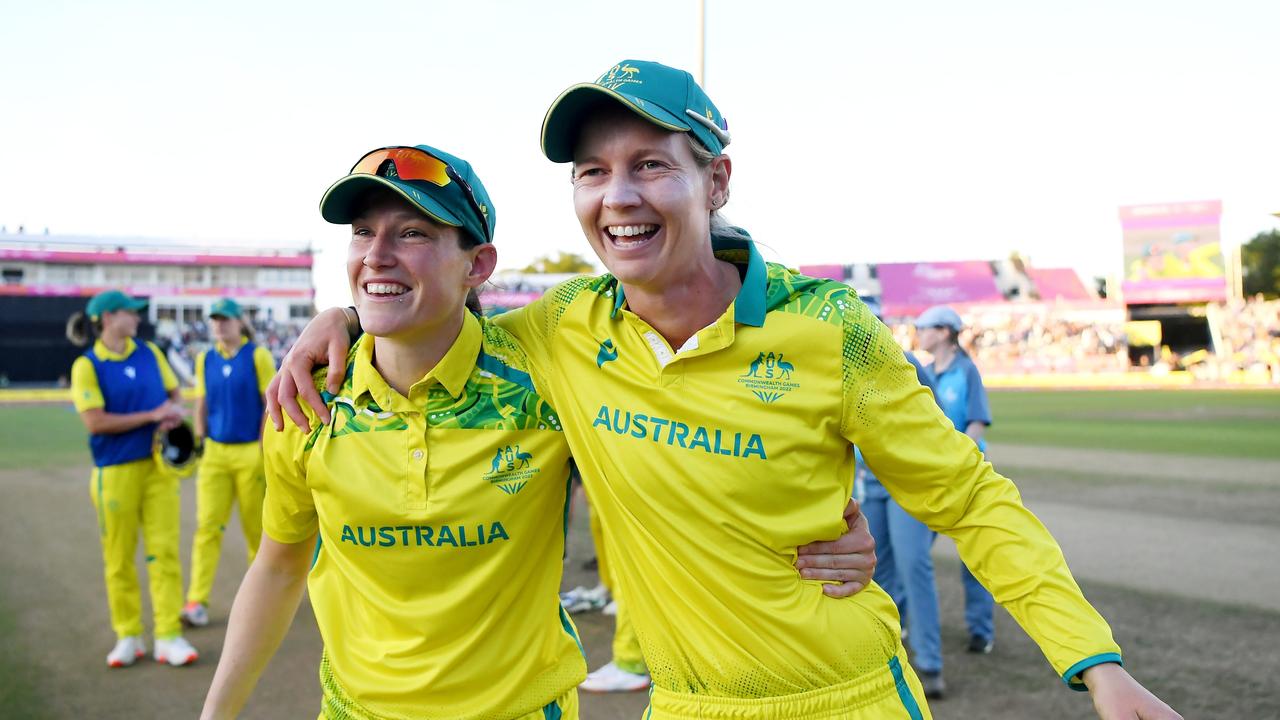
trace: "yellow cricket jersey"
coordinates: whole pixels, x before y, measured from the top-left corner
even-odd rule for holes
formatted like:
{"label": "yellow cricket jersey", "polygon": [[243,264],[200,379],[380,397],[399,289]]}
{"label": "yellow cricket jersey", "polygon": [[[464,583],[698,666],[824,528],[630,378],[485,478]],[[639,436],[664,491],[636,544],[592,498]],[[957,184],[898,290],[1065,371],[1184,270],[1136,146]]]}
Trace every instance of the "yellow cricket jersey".
{"label": "yellow cricket jersey", "polygon": [[[253,363],[259,391],[265,394],[268,386],[275,373],[276,369],[270,351],[261,345],[256,345],[253,354]],[[198,354],[195,365],[196,379],[194,393],[197,398],[206,396],[205,365],[206,354],[211,350],[204,350]],[[229,360],[235,357],[240,348],[248,341],[242,337],[240,343],[234,348],[228,351],[216,342],[213,349],[224,358]]]}
{"label": "yellow cricket jersey", "polygon": [[793,566],[797,546],[821,538],[835,538],[846,529],[841,515],[851,493],[855,443],[891,494],[916,518],[956,539],[964,561],[1035,639],[1058,673],[1070,678],[1092,664],[1120,659],[1108,626],[1081,595],[1053,538],[1022,504],[1014,484],[993,471],[971,441],[952,428],[883,324],[842,284],[805,277],[761,260],[752,242],[717,246],[718,255],[737,264],[744,277],[741,293],[721,317],[676,350],[626,306],[621,286],[611,275],[567,281],[531,305],[496,319],[522,342],[533,364],[535,384],[557,409],[594,504],[604,523],[608,553],[630,602],[647,664],[659,689],[694,695],[740,698],[773,697],[827,688],[884,668],[899,648],[898,614],[888,595],[875,585],[847,600],[825,597],[819,582],[801,580]]}
{"label": "yellow cricket jersey", "polygon": [[[88,357],[81,355],[73,363],[71,374],[71,387],[73,404],[77,412],[104,407],[105,403],[94,366]],[[170,392],[178,387],[177,379],[162,351],[152,343],[143,341],[156,358],[164,389]],[[95,340],[91,351],[100,359],[106,361],[119,361],[128,358],[138,346],[133,338],[127,338],[123,353],[114,353],[100,340]]]}
{"label": "yellow cricket jersey", "polygon": [[335,420],[326,427],[312,417],[313,431],[307,436],[290,423],[282,433],[266,426],[264,449],[267,489],[263,519],[265,532],[280,543],[298,543],[320,535],[308,584],[311,602],[327,650],[321,672],[326,717],[507,719],[534,712],[558,699],[585,677],[585,663],[575,629],[557,601],[563,551],[569,456],[558,416],[531,387],[525,356],[508,334],[468,315],[458,338],[438,366],[411,387],[408,399],[391,388],[372,365],[374,339],[366,336],[352,348],[341,393],[327,398]]}

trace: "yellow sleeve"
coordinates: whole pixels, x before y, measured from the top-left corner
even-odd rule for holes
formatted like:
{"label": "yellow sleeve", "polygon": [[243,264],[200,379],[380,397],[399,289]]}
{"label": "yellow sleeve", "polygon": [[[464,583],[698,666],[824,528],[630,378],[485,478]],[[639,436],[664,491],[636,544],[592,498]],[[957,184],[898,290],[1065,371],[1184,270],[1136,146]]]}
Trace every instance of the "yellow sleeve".
{"label": "yellow sleeve", "polygon": [[552,355],[553,339],[560,320],[573,300],[592,283],[598,282],[603,278],[579,277],[564,282],[548,290],[539,298],[528,305],[491,318],[493,324],[513,335],[526,353],[531,366],[530,374],[536,386],[540,388],[550,387],[543,380],[542,369],[552,367]]}
{"label": "yellow sleeve", "polygon": [[92,409],[105,407],[105,403],[92,361],[88,358],[82,355],[73,362],[70,385],[72,398],[77,413]]}
{"label": "yellow sleeve", "polygon": [[1011,481],[995,472],[972,441],[952,427],[888,331],[860,304],[846,312],[844,332],[844,408],[842,421],[843,435],[860,449],[868,466],[902,508],[934,530],[954,538],[963,562],[1034,640],[1061,678],[1075,689],[1084,690],[1078,673],[1102,662],[1120,662],[1120,651],[1104,618],[1088,603],[1071,575],[1058,544],[1037,518],[1023,506],[1018,490]]}
{"label": "yellow sleeve", "polygon": [[200,398],[205,397],[206,393],[205,377],[205,373],[204,369],[208,350],[205,350],[198,353],[195,365],[195,375],[196,379],[194,393],[195,397]]}
{"label": "yellow sleeve", "polygon": [[259,345],[255,346],[254,357],[254,363],[260,392],[265,394],[268,386],[276,371],[274,361],[269,350]]}
{"label": "yellow sleeve", "polygon": [[[317,532],[318,520],[312,495],[307,481],[306,460],[312,438],[287,419],[284,430],[278,432],[272,423],[265,423],[263,430],[263,453],[266,482],[266,491],[263,508],[263,530],[273,539],[279,542],[289,544],[305,541]],[[329,429],[320,423],[309,409],[305,409],[314,434]]]}
{"label": "yellow sleeve", "polygon": [[155,356],[161,374],[163,385],[166,391],[171,392],[179,387],[179,384],[175,374],[162,351],[154,344],[150,342],[145,342]]}

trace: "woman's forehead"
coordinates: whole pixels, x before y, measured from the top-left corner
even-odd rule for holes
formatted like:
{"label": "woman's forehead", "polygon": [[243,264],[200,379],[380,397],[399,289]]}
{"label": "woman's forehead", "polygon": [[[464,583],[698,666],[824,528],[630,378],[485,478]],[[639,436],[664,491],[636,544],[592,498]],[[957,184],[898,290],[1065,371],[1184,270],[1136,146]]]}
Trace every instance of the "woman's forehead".
{"label": "woman's forehead", "polygon": [[[663,129],[622,108],[616,108],[594,113],[585,119],[579,132],[574,155],[576,160],[583,155],[600,152],[604,150],[625,152],[646,149],[662,149],[672,153],[688,143],[683,142],[683,134]],[[691,155],[686,146],[685,151]]]}

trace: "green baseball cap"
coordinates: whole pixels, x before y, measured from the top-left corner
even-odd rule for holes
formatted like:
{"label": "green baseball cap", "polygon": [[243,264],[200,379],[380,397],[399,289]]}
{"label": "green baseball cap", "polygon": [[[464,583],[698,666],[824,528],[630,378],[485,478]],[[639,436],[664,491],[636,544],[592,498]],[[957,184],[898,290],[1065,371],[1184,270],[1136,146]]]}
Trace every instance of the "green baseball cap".
{"label": "green baseball cap", "polygon": [[576,84],[563,92],[552,104],[544,119],[541,142],[544,155],[554,162],[571,162],[575,143],[583,122],[601,100],[606,98],[620,103],[643,118],[665,129],[675,132],[690,132],[707,150],[719,156],[730,141],[727,122],[690,73],[655,62],[632,60],[623,60],[608,70],[593,82]]}
{"label": "green baseball cap", "polygon": [[122,291],[113,289],[102,292],[92,297],[87,305],[86,313],[92,321],[98,321],[105,312],[113,312],[126,309],[136,311],[143,309],[148,305],[148,300],[131,298]]}
{"label": "green baseball cap", "polygon": [[219,317],[235,319],[241,319],[242,315],[242,310],[238,303],[230,298],[223,298],[214,302],[211,306],[209,313],[210,317]]}
{"label": "green baseball cap", "polygon": [[353,167],[350,173],[333,184],[325,193],[320,203],[321,216],[332,224],[350,224],[360,210],[357,203],[363,193],[372,187],[385,187],[400,195],[432,219],[445,225],[462,228],[480,243],[492,242],[496,219],[492,202],[479,178],[467,161],[426,145],[383,147],[365,154]]}

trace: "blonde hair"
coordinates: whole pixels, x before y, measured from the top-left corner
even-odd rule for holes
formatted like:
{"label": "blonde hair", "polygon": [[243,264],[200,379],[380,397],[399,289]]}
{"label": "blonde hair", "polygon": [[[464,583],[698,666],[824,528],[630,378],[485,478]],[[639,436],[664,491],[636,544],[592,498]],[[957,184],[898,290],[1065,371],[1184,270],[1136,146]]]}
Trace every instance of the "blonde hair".
{"label": "blonde hair", "polygon": [[[724,195],[724,201],[717,207],[710,211],[710,235],[713,241],[718,240],[734,240],[743,241],[751,239],[748,233],[743,229],[732,224],[721,212],[730,199],[730,190],[726,187]],[[684,133],[698,169],[705,169],[711,166],[717,156],[700,143],[692,133]]]}
{"label": "blonde hair", "polygon": [[78,347],[85,347],[97,336],[101,334],[102,327],[100,319],[92,321],[83,311],[77,311],[70,316],[65,327],[65,335],[72,344]]}

